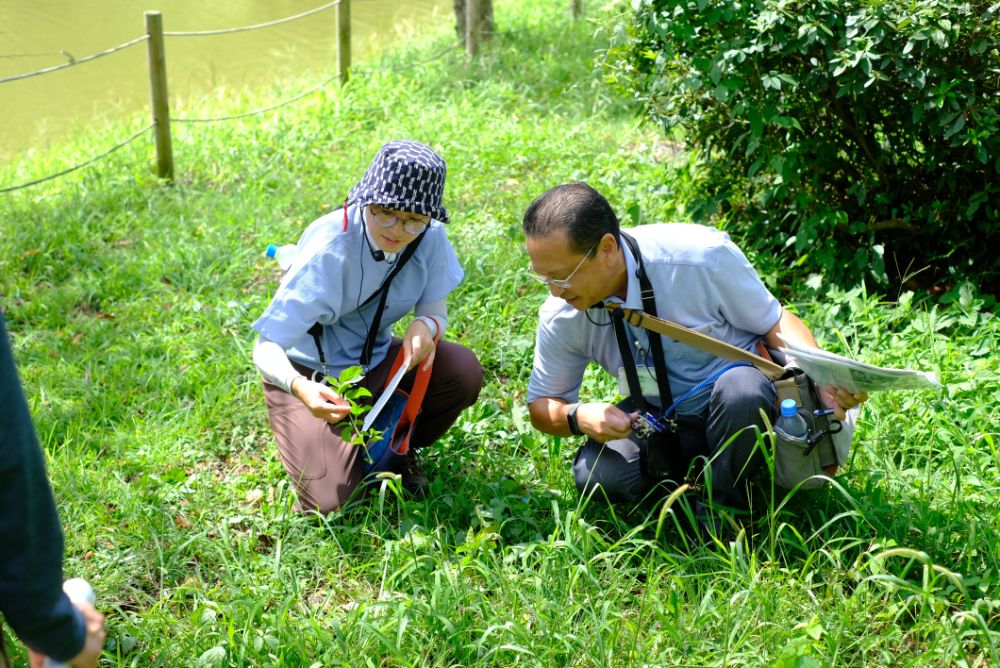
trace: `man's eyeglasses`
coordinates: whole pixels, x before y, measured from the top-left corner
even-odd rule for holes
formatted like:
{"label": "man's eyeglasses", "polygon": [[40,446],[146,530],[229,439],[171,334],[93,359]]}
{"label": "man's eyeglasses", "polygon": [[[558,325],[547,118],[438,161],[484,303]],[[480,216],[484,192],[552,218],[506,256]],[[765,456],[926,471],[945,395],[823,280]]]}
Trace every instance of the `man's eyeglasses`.
{"label": "man's eyeglasses", "polygon": [[543,284],[550,287],[555,287],[564,290],[568,290],[571,286],[570,282],[573,277],[596,248],[600,241],[598,241],[586,252],[581,260],[565,279],[553,279],[542,276],[530,270],[527,272],[530,277]]}
{"label": "man's eyeglasses", "polygon": [[374,221],[379,227],[389,228],[395,226],[397,222],[401,223],[405,231],[410,234],[415,235],[422,233],[427,227],[428,221],[418,218],[403,218],[401,214],[392,211],[384,207],[374,204],[369,207]]}

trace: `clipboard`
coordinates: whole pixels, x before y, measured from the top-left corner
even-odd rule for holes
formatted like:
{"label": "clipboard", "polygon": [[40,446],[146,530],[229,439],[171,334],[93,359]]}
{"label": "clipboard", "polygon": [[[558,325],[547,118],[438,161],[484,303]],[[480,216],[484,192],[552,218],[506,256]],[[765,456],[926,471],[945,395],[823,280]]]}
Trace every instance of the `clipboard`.
{"label": "clipboard", "polygon": [[362,431],[369,430],[380,413],[409,369],[409,358],[401,365],[395,374],[387,383],[384,390],[370,411],[366,415],[362,427]]}

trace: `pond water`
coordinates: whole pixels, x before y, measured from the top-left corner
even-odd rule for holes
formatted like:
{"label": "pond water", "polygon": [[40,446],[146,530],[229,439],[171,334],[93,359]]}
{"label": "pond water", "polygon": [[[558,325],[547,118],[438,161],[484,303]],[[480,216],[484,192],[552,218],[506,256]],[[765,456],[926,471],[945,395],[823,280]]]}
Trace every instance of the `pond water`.
{"label": "pond water", "polygon": [[[161,11],[164,31],[203,31],[249,26],[296,15],[327,4],[326,0],[229,0],[220,3],[197,0],[0,0],[0,79],[53,66],[110,49],[145,34],[144,11]],[[336,73],[336,8],[332,8],[274,27],[219,36],[166,37],[165,46],[172,115],[199,118],[199,104],[214,93],[262,84],[290,75],[315,74],[309,81],[319,82]],[[48,146],[73,127],[124,117],[137,117],[150,108],[146,41],[123,50],[58,72],[0,84],[0,160],[32,148]],[[427,25],[454,23],[452,0],[352,0],[352,61],[356,63]]]}

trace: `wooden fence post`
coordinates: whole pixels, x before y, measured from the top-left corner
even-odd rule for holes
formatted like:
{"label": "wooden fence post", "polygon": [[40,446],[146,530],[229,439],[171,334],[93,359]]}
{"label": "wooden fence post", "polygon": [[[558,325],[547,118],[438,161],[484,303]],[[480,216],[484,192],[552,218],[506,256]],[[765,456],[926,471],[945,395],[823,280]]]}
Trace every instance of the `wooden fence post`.
{"label": "wooden fence post", "polygon": [[349,78],[349,70],[351,62],[351,31],[350,8],[350,0],[339,0],[337,7],[337,60],[339,77],[341,84],[346,84]]}
{"label": "wooden fence post", "polygon": [[479,0],[466,0],[465,8],[466,12],[466,31],[465,38],[467,54],[471,57],[475,57],[478,52],[480,36],[480,23]]}
{"label": "wooden fence post", "polygon": [[571,0],[571,10],[573,19],[579,19],[582,13],[582,0]]}
{"label": "wooden fence post", "polygon": [[157,173],[160,178],[172,180],[174,175],[174,169],[171,139],[165,53],[161,12],[148,10],[145,14],[145,27],[148,38],[148,65],[150,81],[152,116],[154,123],[154,133],[157,157]]}

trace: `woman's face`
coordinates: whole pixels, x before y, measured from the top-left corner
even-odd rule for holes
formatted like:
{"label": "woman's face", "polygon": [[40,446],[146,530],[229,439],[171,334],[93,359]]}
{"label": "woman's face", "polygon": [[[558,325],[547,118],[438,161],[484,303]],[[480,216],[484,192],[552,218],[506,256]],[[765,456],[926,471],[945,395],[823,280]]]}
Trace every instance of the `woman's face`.
{"label": "woman's face", "polygon": [[379,249],[387,253],[398,253],[425,230],[430,221],[428,216],[388,208],[375,204],[366,207],[365,221],[369,235]]}

